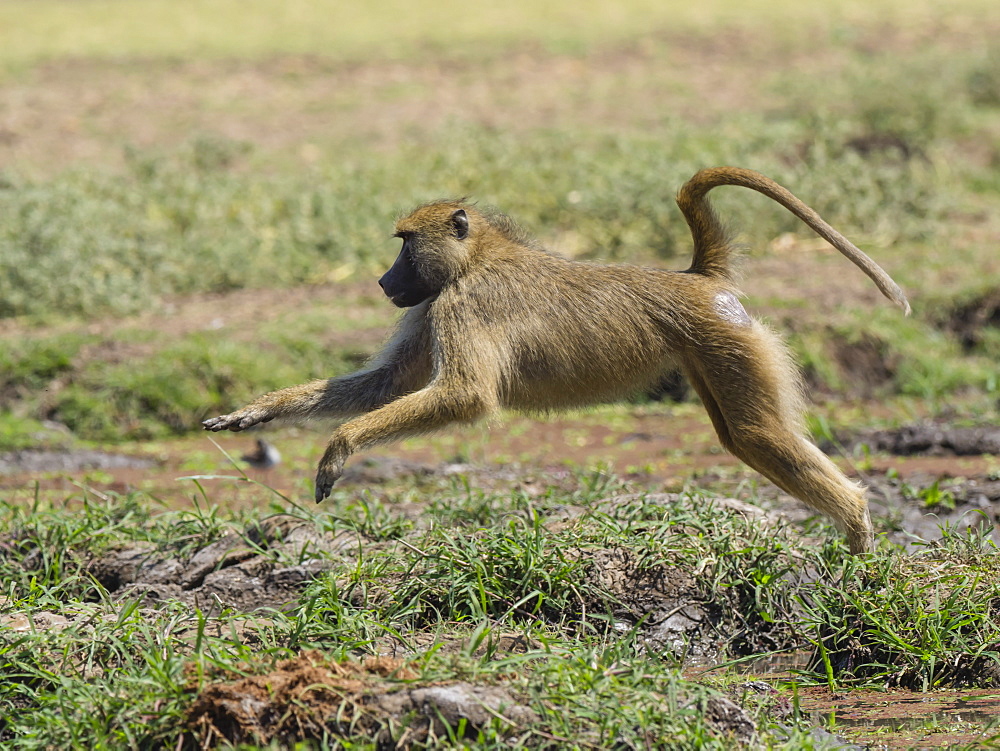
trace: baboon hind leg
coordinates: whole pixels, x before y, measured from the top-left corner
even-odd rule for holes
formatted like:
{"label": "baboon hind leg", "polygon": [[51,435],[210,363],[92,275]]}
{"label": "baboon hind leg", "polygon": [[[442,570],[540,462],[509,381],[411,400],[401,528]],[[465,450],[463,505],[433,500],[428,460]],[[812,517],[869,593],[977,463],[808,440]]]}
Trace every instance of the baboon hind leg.
{"label": "baboon hind leg", "polygon": [[833,462],[805,437],[801,422],[799,389],[795,372],[782,346],[766,328],[755,323],[733,333],[732,346],[714,347],[710,353],[700,352],[685,368],[689,380],[703,402],[724,447],[785,491],[832,518],[846,535],[850,550],[854,555],[870,552],[873,547],[873,533],[864,488],[848,479]]}

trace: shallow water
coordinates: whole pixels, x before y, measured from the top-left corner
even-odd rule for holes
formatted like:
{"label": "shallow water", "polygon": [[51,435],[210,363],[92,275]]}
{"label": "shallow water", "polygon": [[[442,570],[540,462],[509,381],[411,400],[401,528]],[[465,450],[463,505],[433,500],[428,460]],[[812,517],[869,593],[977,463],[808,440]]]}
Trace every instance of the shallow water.
{"label": "shallow water", "polygon": [[832,694],[826,687],[799,688],[799,706],[816,724],[854,741],[876,748],[934,748],[957,744],[971,744],[979,748],[1000,748],[1000,690],[963,690],[920,693],[908,691],[840,691]]}

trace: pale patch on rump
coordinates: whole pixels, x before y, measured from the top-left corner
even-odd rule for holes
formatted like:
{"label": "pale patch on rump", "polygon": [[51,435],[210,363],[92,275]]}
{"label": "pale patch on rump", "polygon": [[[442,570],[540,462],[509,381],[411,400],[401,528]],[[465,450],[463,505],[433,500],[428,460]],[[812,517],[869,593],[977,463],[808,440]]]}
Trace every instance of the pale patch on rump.
{"label": "pale patch on rump", "polygon": [[747,326],[751,324],[751,319],[740,302],[733,293],[727,291],[723,291],[716,294],[713,302],[716,312],[725,320],[738,325]]}

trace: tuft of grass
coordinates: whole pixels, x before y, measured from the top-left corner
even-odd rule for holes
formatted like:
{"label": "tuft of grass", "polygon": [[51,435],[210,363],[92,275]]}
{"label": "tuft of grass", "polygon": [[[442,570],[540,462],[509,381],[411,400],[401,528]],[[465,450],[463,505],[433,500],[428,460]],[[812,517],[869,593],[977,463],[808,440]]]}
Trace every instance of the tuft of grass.
{"label": "tuft of grass", "polygon": [[985,532],[946,529],[944,537],[917,557],[890,555],[848,564],[841,582],[824,582],[806,596],[800,596],[803,618],[816,650],[812,666],[817,680],[831,684],[871,684],[924,691],[945,686],[997,686],[1000,682],[1000,590],[997,549]]}

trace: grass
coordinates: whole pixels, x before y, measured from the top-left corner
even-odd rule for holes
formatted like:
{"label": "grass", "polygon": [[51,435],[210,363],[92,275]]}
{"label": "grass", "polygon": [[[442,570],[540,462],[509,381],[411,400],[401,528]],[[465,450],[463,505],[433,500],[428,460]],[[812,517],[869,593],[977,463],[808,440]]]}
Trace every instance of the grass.
{"label": "grass", "polygon": [[[133,156],[126,174],[70,173],[43,184],[16,181],[0,192],[2,267],[0,316],[88,316],[136,312],[178,294],[317,282],[381,268],[394,250],[388,237],[398,208],[445,195],[472,195],[505,208],[527,225],[554,238],[572,230],[576,255],[622,261],[674,259],[679,266],[689,252],[690,236],[679,212],[667,197],[703,163],[752,164],[792,186],[850,235],[879,238],[882,244],[928,238],[950,207],[934,192],[940,178],[917,162],[867,161],[846,149],[835,134],[816,128],[811,136],[771,128],[772,136],[749,144],[700,144],[696,128],[679,126],[665,140],[634,136],[601,136],[540,133],[530,141],[462,128],[443,136],[451,143],[445,155],[422,144],[394,155],[395,169],[381,156],[302,176],[261,177],[233,168],[237,145],[216,139],[195,142],[172,156]],[[733,223],[766,237],[802,229],[794,217],[729,190],[720,202]],[[784,143],[809,137],[818,150],[792,169],[778,163]],[[433,186],[426,185],[426,174],[440,175]]]}
{"label": "grass", "polygon": [[985,676],[983,667],[1000,662],[1000,623],[997,618],[996,547],[987,537],[970,530],[963,533],[951,531],[940,546],[912,558],[889,557],[866,569],[857,577],[846,576],[842,585],[819,587],[816,596],[801,601],[817,636],[816,669],[825,673],[832,686],[845,678],[924,691],[943,686],[966,685],[996,685],[1000,675]]}
{"label": "grass", "polygon": [[[191,746],[205,730],[188,713],[207,689],[273,671],[277,663],[316,648],[336,663],[394,651],[405,656],[410,686],[461,681],[502,688],[535,713],[514,740],[503,722],[476,728],[475,747],[510,744],[536,747],[567,738],[586,748],[671,736],[675,747],[731,747],[732,740],[706,709],[728,681],[684,677],[683,660],[709,647],[716,660],[811,648],[816,680],[834,686],[993,686],[998,669],[996,550],[982,540],[957,533],[912,559],[886,549],[864,566],[848,558],[839,537],[819,528],[821,545],[807,543],[789,528],[764,527],[697,497],[664,506],[638,497],[610,503],[618,482],[608,477],[596,486],[583,475],[572,489],[550,490],[538,497],[483,494],[458,481],[440,486],[419,521],[400,514],[399,494],[377,503],[367,494],[338,493],[327,510],[312,511],[276,498],[269,510],[234,515],[207,502],[189,511],[163,513],[144,496],[73,496],[58,505],[0,506],[5,623],[0,642],[6,680],[0,688],[5,718],[0,733],[12,748]],[[123,588],[131,569],[109,569],[115,551],[141,545],[150,570],[173,570],[182,581],[191,562],[225,540],[246,546],[271,568],[321,562],[320,574],[301,591],[291,609],[247,614],[222,602],[193,607],[169,598],[142,602],[139,589]],[[805,717],[775,714],[775,703],[745,699],[747,718],[768,748],[810,748]],[[304,694],[299,739],[340,739],[361,748],[374,746],[312,709]],[[264,530],[278,518],[320,535],[313,544],[286,547]],[[707,618],[679,640],[662,638],[666,608]],[[406,726],[419,727],[419,715],[403,714],[386,732],[398,739]],[[364,544],[345,548],[318,542],[346,535]],[[368,687],[373,696],[400,689],[391,679]],[[581,515],[560,522],[568,506],[584,509]],[[517,637],[524,646],[510,652],[503,639]],[[435,745],[462,745],[458,736]]]}

